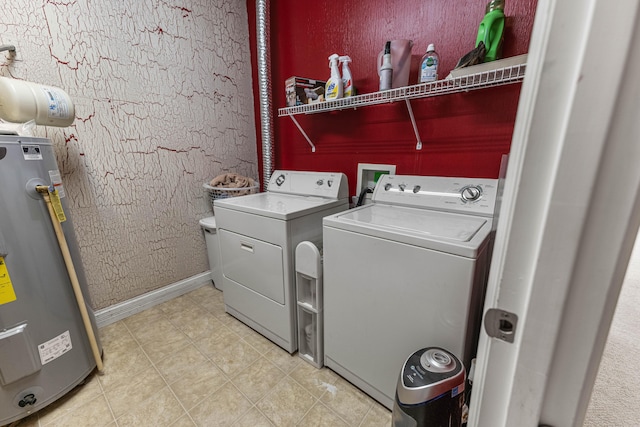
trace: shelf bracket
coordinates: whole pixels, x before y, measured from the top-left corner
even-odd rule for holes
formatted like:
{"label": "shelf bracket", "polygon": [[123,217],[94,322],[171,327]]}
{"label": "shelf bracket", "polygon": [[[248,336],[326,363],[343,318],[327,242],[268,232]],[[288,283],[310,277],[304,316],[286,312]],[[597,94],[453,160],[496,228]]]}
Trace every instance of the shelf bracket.
{"label": "shelf bracket", "polygon": [[411,121],[417,142],[416,146],[416,150],[421,150],[422,148],[422,143],[417,127],[415,119],[411,105],[409,99],[405,99],[406,104]]}
{"label": "shelf bracket", "polygon": [[312,152],[316,152],[316,148],[308,136],[304,131],[296,119],[293,115],[289,114],[289,116],[296,126],[300,132],[304,137],[312,148]]}

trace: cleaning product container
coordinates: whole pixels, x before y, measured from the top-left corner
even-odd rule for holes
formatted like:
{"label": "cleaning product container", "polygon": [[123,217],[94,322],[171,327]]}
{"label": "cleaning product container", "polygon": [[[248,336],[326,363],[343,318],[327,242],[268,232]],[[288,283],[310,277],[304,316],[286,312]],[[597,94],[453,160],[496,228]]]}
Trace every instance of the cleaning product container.
{"label": "cleaning product container", "polygon": [[[396,88],[403,87],[408,85],[411,62],[411,52],[413,44],[412,40],[403,39],[399,40],[391,40],[391,60],[393,72],[391,88]],[[384,49],[379,54],[377,59],[376,68],[379,73],[383,63]]]}
{"label": "cleaning product container", "polygon": [[407,359],[402,368],[398,382],[392,417],[392,427],[414,427],[418,426],[441,427],[460,427],[462,423],[462,417],[466,374],[464,366],[457,357],[448,351],[438,347],[428,347],[415,352]]}
{"label": "cleaning product container", "polygon": [[502,54],[502,48],[505,19],[504,10],[505,0],[491,0],[486,7],[486,12],[485,16],[481,22],[479,28],[475,46],[477,47],[481,41],[484,43],[486,51],[484,62],[489,62],[501,58]]}
{"label": "cleaning product container", "polygon": [[217,289],[222,290],[223,281],[222,281],[221,258],[219,239],[216,225],[215,216],[202,219],[198,222],[202,228],[204,233],[207,250],[210,271],[211,273],[211,279]]}

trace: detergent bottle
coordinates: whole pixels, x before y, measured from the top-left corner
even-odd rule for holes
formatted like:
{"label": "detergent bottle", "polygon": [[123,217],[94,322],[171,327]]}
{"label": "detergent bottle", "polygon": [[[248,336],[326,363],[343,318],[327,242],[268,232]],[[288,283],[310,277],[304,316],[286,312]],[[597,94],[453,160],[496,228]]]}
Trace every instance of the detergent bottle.
{"label": "detergent bottle", "polygon": [[343,82],[340,76],[338,67],[338,63],[339,55],[333,53],[329,58],[329,67],[331,70],[331,75],[329,79],[326,83],[325,96],[325,101],[334,100],[343,97]]}
{"label": "detergent bottle", "polygon": [[481,41],[484,43],[486,51],[484,62],[493,61],[501,57],[505,19],[504,10],[505,0],[491,0],[486,7],[486,14],[480,24],[475,46],[477,47]]}
{"label": "detergent bottle", "polygon": [[342,64],[342,72],[343,92],[343,96],[347,97],[355,95],[355,87],[354,87],[351,73],[350,69],[348,65],[351,61],[351,58],[348,56],[340,56],[339,59]]}

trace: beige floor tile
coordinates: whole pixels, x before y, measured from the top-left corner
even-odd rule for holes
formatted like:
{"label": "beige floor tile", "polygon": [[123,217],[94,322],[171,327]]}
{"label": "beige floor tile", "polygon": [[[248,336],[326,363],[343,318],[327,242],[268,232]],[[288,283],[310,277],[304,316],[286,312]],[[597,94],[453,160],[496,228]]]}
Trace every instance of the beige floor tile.
{"label": "beige floor tile", "polygon": [[217,289],[211,284],[207,284],[186,294],[188,297],[192,298],[196,301],[201,301],[210,299],[215,300],[221,300],[222,292]]}
{"label": "beige floor tile", "polygon": [[373,403],[372,399],[344,379],[340,378],[335,384],[335,388],[322,395],[321,400],[323,403],[336,413],[350,425],[359,425],[362,420],[369,410]]}
{"label": "beige floor tile", "polygon": [[216,311],[208,310],[217,317],[223,324],[227,325],[229,324],[237,321],[237,319],[223,310],[224,311]]}
{"label": "beige floor tile", "polygon": [[195,427],[196,425],[191,419],[189,415],[184,415],[169,427]]}
{"label": "beige floor tile", "polygon": [[170,337],[175,337],[180,335],[184,335],[181,331],[172,324],[164,314],[162,314],[148,319],[148,324],[140,323],[138,327],[134,330],[131,331],[133,335],[141,345],[152,343],[158,341],[170,339]]}
{"label": "beige floor tile", "polygon": [[163,315],[164,313],[159,306],[155,306],[151,308],[143,311],[127,318],[123,320],[126,325],[132,332],[138,329],[142,326],[146,325],[155,318]]}
{"label": "beige floor tile", "polygon": [[194,345],[207,357],[211,357],[223,349],[236,342],[241,340],[241,338],[226,326],[215,331],[209,336],[205,336],[195,340],[193,340]]}
{"label": "beige floor tile", "polygon": [[182,296],[174,298],[157,306],[169,317],[172,315],[197,307],[197,303],[186,295],[182,295]]}
{"label": "beige floor tile", "polygon": [[[300,426],[309,427],[349,427],[349,425],[336,414],[320,402],[317,402],[305,416],[299,424]],[[363,424],[363,427],[369,427],[369,424]],[[384,426],[389,427],[390,423]]]}
{"label": "beige floor tile", "polygon": [[170,321],[191,339],[196,339],[203,336],[209,336],[216,330],[224,327],[224,324],[213,315],[203,308],[198,306],[188,310],[178,313],[168,315]]}
{"label": "beige floor tile", "polygon": [[99,335],[102,346],[106,349],[116,347],[125,344],[129,344],[133,341],[135,341],[124,322],[125,321],[119,321],[117,322],[99,329]]}
{"label": "beige floor tile", "polygon": [[50,423],[56,419],[70,413],[75,409],[91,401],[103,393],[95,373],[88,376],[84,385],[79,385],[59,399],[38,412],[38,416],[42,424]]}
{"label": "beige floor tile", "polygon": [[257,332],[253,330],[252,332],[242,337],[242,339],[248,343],[261,354],[264,354],[268,352],[273,349],[276,345],[266,338]]}
{"label": "beige floor tile", "polygon": [[286,374],[265,358],[260,357],[251,365],[239,371],[232,379],[235,386],[248,397],[251,401],[255,403],[269,391],[280,381],[284,378]]}
{"label": "beige floor tile", "polygon": [[274,345],[274,346],[271,350],[264,354],[264,358],[265,357],[277,366],[286,373],[289,373],[301,363],[304,363],[299,356],[295,353],[292,355],[278,346]]}
{"label": "beige floor tile", "polygon": [[42,426],[51,427],[88,426],[97,427],[112,424],[114,420],[104,395],[100,395],[92,400],[81,406],[76,408],[51,422],[46,424],[41,423]]}
{"label": "beige floor tile", "polygon": [[207,361],[200,364],[190,366],[191,370],[183,374],[182,378],[172,384],[170,387],[183,405],[188,411],[208,396],[215,392],[227,382],[227,377],[211,362]]}
{"label": "beige floor tile", "polygon": [[140,346],[135,342],[131,345],[117,347],[108,351],[105,348],[104,359],[104,373],[98,377],[101,384],[105,390],[127,381],[132,377],[151,366],[151,362]]}
{"label": "beige floor tile", "polygon": [[392,412],[385,407],[376,402],[374,402],[371,408],[365,417],[362,423],[362,426],[373,427],[387,427],[391,425],[392,416]]}
{"label": "beige floor tile", "polygon": [[199,305],[211,313],[217,316],[221,316],[225,314],[225,310],[224,303],[222,299],[214,298],[206,299],[197,301]]}
{"label": "beige floor tile", "polygon": [[163,379],[154,367],[150,367],[144,371],[132,377],[127,381],[123,383],[105,391],[106,396],[112,409],[116,419],[129,412],[141,402],[145,401],[156,394],[162,389],[167,387]]}
{"label": "beige floor tile", "polygon": [[252,407],[244,416],[242,416],[239,420],[232,425],[235,427],[273,427],[273,425],[256,407]]}
{"label": "beige floor tile", "polygon": [[119,427],[151,427],[168,426],[177,420],[186,413],[173,394],[166,386],[165,388],[156,393],[144,400],[134,400],[128,404],[128,411],[117,419],[117,423]]}
{"label": "beige floor tile", "polygon": [[167,383],[171,384],[180,379],[187,373],[192,371],[194,366],[204,363],[208,360],[193,344],[189,344],[189,345],[179,350],[156,364],[156,367],[164,378]]}
{"label": "beige floor tile", "polygon": [[208,397],[189,412],[196,424],[204,427],[225,426],[230,425],[246,413],[252,406],[250,402],[229,382],[224,386],[212,395]]}
{"label": "beige floor tile", "polygon": [[181,332],[176,330],[174,333],[170,333],[162,339],[151,341],[142,345],[142,347],[151,361],[156,363],[184,348],[188,347],[191,343],[187,336]]}
{"label": "beige floor tile", "polygon": [[304,362],[300,363],[289,375],[304,387],[308,391],[317,398],[320,398],[327,390],[331,390],[340,377],[332,371],[326,368],[318,369],[308,363]]}
{"label": "beige floor tile", "polygon": [[240,336],[243,337],[255,332],[252,328],[239,321],[240,320],[236,320],[226,325],[230,328],[230,329]]}
{"label": "beige floor tile", "polygon": [[317,400],[301,386],[289,377],[287,377],[277,384],[275,388],[260,401],[256,406],[275,426],[294,426],[300,421]]}
{"label": "beige floor tile", "polygon": [[236,340],[225,347],[220,349],[210,356],[211,360],[227,375],[232,376],[239,371],[252,363],[260,357],[260,354],[244,341]]}

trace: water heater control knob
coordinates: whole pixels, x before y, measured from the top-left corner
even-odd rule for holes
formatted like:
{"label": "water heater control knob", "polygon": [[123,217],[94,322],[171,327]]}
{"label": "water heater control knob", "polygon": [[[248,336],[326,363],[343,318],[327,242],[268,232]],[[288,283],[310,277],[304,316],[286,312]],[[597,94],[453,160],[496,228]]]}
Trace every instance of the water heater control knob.
{"label": "water heater control knob", "polygon": [[479,200],[482,195],[482,189],[478,186],[470,185],[463,188],[460,192],[462,200],[466,202],[473,202]]}

